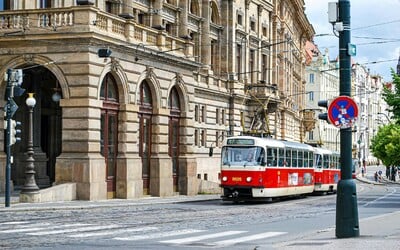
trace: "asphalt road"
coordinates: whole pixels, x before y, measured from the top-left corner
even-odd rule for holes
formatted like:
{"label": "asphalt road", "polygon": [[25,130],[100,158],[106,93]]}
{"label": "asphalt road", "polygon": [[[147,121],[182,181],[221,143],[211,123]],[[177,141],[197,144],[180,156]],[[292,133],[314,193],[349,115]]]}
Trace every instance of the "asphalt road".
{"label": "asphalt road", "polygon": [[[26,211],[1,211],[0,222],[0,249],[76,249],[108,249],[112,248],[121,249],[271,249],[282,248],[282,244],[300,239],[311,232],[326,230],[335,226],[336,204],[336,195],[325,195],[323,196],[311,196],[266,203],[245,203],[235,204],[218,200],[211,200],[192,202],[157,204],[144,204],[128,206],[100,207],[90,207],[82,209],[49,209]],[[358,213],[361,219],[392,212],[400,206],[400,186],[392,184],[380,185],[374,185],[357,182]]]}

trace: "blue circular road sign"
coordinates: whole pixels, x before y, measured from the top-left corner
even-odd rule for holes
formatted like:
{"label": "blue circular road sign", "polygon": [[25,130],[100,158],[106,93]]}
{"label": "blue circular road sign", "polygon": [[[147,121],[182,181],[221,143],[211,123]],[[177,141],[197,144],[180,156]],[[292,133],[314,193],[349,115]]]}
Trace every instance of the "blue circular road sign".
{"label": "blue circular road sign", "polygon": [[337,127],[342,128],[348,128],[352,126],[356,120],[358,116],[358,107],[355,101],[351,98],[347,96],[340,96],[336,98],[329,104],[328,111],[328,118],[331,123],[332,124]]}

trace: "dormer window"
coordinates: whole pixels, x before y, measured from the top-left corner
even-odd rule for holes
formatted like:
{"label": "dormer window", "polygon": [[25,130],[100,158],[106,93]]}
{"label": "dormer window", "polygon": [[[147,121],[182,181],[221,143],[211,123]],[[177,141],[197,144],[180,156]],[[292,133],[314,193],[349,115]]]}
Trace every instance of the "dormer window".
{"label": "dormer window", "polygon": [[256,27],[255,22],[256,21],[251,21],[250,23],[250,27],[251,31],[255,31],[255,25]]}
{"label": "dormer window", "polygon": [[251,31],[256,31],[256,19],[253,17],[251,17],[250,20],[250,27]]}
{"label": "dormer window", "polygon": [[237,24],[241,26],[243,26],[243,20],[244,12],[240,9],[238,10],[237,11]]}
{"label": "dormer window", "polygon": [[237,17],[237,23],[242,26],[243,24],[243,16],[240,14],[238,14]]}
{"label": "dormer window", "polygon": [[263,24],[262,27],[262,35],[265,37],[269,36],[268,35],[268,25],[267,24]]}

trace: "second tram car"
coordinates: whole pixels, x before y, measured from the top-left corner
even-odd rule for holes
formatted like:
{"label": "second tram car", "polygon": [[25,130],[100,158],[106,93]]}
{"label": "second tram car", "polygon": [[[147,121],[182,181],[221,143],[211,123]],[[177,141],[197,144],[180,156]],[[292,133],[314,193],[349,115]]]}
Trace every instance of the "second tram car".
{"label": "second tram car", "polygon": [[321,148],[314,148],[315,164],[315,177],[314,192],[318,192],[323,193],[331,192],[335,193],[337,190],[337,184],[340,179],[340,155],[336,152]]}
{"label": "second tram car", "polygon": [[269,200],[277,197],[301,195],[317,192],[336,192],[338,182],[340,177],[339,158],[338,154],[325,149],[316,148],[306,144],[273,139],[248,136],[237,136],[224,139],[221,155],[221,186],[223,190],[222,199],[226,201]]}

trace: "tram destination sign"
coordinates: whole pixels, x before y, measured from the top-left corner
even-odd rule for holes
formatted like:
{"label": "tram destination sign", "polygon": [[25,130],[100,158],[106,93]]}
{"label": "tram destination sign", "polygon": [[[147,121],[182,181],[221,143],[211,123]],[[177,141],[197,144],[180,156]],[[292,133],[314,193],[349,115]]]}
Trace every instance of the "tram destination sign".
{"label": "tram destination sign", "polygon": [[328,108],[328,118],[331,123],[332,124],[337,127],[342,128],[347,128],[352,127],[352,126],[355,122],[357,120],[358,114],[358,107],[355,101],[351,98],[347,96],[340,96],[336,98],[330,103],[330,104]]}
{"label": "tram destination sign", "polygon": [[253,145],[255,144],[254,139],[238,138],[233,138],[231,139],[227,139],[227,145]]}

